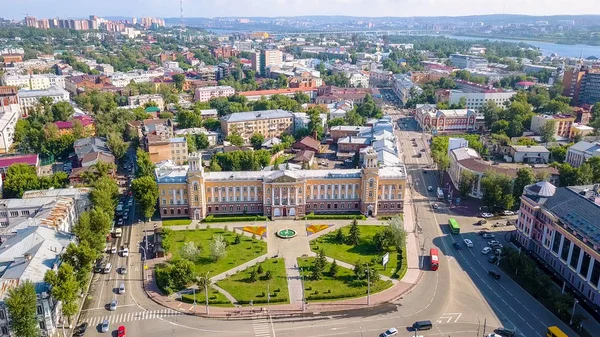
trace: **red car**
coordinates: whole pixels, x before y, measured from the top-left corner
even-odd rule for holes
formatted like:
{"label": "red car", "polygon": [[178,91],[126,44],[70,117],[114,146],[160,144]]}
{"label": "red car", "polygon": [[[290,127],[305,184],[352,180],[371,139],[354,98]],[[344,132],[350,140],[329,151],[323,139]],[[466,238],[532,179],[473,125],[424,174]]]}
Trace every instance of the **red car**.
{"label": "red car", "polygon": [[126,331],[124,326],[119,326],[119,327],[117,331],[117,336],[120,337],[125,337],[126,335]]}

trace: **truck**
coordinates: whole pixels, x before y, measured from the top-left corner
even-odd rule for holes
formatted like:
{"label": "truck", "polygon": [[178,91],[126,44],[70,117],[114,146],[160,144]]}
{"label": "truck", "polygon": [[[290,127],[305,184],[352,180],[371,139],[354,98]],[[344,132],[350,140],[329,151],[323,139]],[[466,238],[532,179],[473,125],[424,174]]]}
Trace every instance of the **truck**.
{"label": "truck", "polygon": [[444,193],[442,189],[438,187],[437,190],[437,197],[439,200],[443,200],[444,198]]}

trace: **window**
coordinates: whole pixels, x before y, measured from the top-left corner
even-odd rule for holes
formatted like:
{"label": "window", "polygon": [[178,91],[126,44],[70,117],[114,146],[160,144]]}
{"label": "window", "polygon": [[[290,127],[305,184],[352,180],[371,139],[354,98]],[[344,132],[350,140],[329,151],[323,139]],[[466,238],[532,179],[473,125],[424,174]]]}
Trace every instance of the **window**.
{"label": "window", "polygon": [[369,181],[369,187],[372,188],[374,187],[374,179],[371,178]]}
{"label": "window", "polygon": [[570,263],[569,263],[572,268],[576,269],[579,260],[581,249],[579,246],[575,245],[574,244],[571,256]]}
{"label": "window", "polygon": [[561,237],[562,239],[562,234],[556,231],[555,230],[555,234],[553,242],[552,249],[551,249],[554,253],[558,254],[560,245]]}
{"label": "window", "polygon": [[170,214],[173,215],[174,215],[174,209],[170,209]]}
{"label": "window", "polygon": [[230,213],[231,212],[233,211],[233,206],[229,206]]}
{"label": "window", "polygon": [[167,209],[163,209],[163,214],[166,215],[167,215]]}
{"label": "window", "polygon": [[181,214],[181,209],[177,209],[177,214]]}
{"label": "window", "polygon": [[166,205],[166,199],[162,199],[162,204],[165,205]]}
{"label": "window", "polygon": [[193,190],[196,191],[198,190],[198,185],[195,181],[193,185]]}
{"label": "window", "polygon": [[587,278],[587,276],[591,259],[591,257],[588,253],[584,251],[584,253],[580,271],[580,275],[584,278]]}
{"label": "window", "polygon": [[43,321],[39,321],[39,325],[41,330],[45,330],[45,322]]}
{"label": "window", "polygon": [[43,307],[40,305],[38,305],[37,308],[37,314],[42,315],[44,314]]}
{"label": "window", "polygon": [[165,189],[161,190],[161,195],[163,195],[164,197],[165,193],[165,190],[163,190]]}
{"label": "window", "polygon": [[5,311],[0,309],[0,318],[1,320],[5,320],[6,318]]}
{"label": "window", "polygon": [[569,251],[571,242],[566,238],[564,238],[563,247],[561,252],[561,256],[560,256],[563,261],[567,262],[568,256]]}
{"label": "window", "polygon": [[3,325],[1,328],[1,331],[3,335],[7,335],[9,334],[9,330],[7,326]]}
{"label": "window", "polygon": [[11,217],[18,217],[19,215],[18,211],[11,211],[10,214]]}
{"label": "window", "polygon": [[[197,202],[199,201],[199,197],[197,196],[198,195],[194,196],[194,201]],[[208,202],[212,201],[211,200],[211,197],[208,197]]]}

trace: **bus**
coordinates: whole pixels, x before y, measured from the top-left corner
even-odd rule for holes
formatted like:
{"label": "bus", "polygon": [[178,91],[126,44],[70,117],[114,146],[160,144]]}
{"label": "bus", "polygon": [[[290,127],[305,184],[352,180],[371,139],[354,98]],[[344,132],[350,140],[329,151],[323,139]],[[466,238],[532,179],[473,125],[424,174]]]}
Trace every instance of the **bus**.
{"label": "bus", "polygon": [[458,223],[454,218],[450,218],[449,220],[449,224],[452,234],[459,234],[460,232],[460,227]]}
{"label": "bus", "polygon": [[548,337],[568,337],[568,335],[564,333],[561,329],[556,326],[551,326],[549,327],[548,327],[546,335]]}
{"label": "bus", "polygon": [[435,271],[438,269],[439,265],[439,261],[438,252],[436,248],[431,248],[430,251],[430,270]]}

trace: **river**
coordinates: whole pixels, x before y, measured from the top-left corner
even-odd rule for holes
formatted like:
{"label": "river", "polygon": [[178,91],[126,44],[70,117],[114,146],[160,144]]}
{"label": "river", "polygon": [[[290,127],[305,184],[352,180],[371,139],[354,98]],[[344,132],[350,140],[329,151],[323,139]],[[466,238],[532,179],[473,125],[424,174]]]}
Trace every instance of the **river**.
{"label": "river", "polygon": [[590,56],[595,56],[600,58],[600,46],[580,45],[570,45],[558,44],[550,42],[533,41],[525,40],[516,40],[492,38],[474,37],[460,36],[446,35],[446,37],[462,40],[481,40],[498,41],[518,43],[522,42],[528,44],[532,45],[540,49],[541,53],[545,56],[550,56],[553,52],[562,57],[573,57],[577,58],[581,55],[584,59]]}

